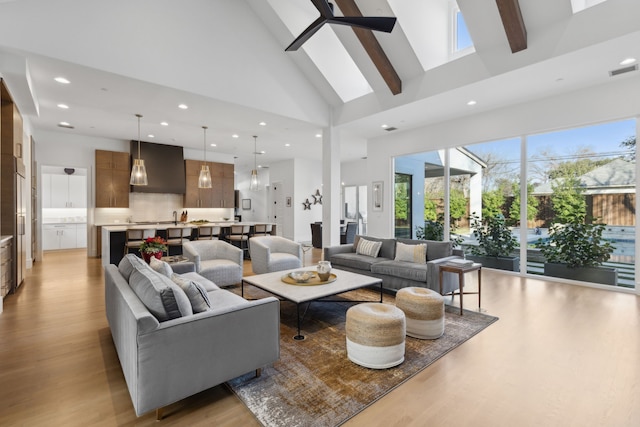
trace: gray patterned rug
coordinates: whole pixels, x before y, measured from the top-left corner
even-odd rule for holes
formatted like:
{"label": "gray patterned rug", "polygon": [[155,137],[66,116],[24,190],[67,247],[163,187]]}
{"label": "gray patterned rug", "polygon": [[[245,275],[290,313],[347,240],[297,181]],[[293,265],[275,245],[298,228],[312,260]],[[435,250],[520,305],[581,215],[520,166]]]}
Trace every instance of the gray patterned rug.
{"label": "gray patterned rug", "polygon": [[[272,366],[264,369],[260,378],[251,373],[226,383],[264,426],[336,426],[343,423],[441,357],[495,322],[498,318],[467,310],[463,316],[459,316],[459,309],[446,307],[444,336],[436,340],[419,340],[407,336],[405,344],[405,361],[399,366],[384,370],[367,369],[348,361],[344,333],[346,310],[354,303],[313,303],[309,309],[302,325],[302,333],[307,337],[303,342],[291,339],[296,333],[296,311],[294,303],[281,302],[281,359]],[[374,299],[380,296],[366,290],[346,294],[351,299]],[[385,295],[384,302],[393,304],[394,296]],[[258,290],[252,290],[254,297],[262,297]]]}

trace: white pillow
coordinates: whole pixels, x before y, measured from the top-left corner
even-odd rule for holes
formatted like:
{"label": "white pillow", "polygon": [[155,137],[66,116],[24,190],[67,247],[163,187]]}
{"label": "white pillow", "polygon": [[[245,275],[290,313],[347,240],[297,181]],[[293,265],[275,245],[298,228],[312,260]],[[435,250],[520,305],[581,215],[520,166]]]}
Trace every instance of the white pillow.
{"label": "white pillow", "polygon": [[382,242],[370,241],[360,237],[355,253],[373,257],[377,257],[381,247]]}
{"label": "white pillow", "polygon": [[414,245],[397,242],[396,247],[396,252],[395,261],[402,261],[415,263],[420,264],[426,264],[427,243]]}
{"label": "white pillow", "polygon": [[150,257],[150,267],[155,271],[169,278],[172,278],[173,271],[170,265],[166,262],[158,259],[154,257]]}

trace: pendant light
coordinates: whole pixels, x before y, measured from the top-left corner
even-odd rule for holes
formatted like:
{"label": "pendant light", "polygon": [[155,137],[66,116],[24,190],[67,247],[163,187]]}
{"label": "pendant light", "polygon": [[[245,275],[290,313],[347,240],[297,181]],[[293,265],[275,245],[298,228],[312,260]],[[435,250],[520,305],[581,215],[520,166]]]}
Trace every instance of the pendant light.
{"label": "pendant light", "polygon": [[257,167],[257,163],[256,159],[257,153],[257,136],[253,135],[254,141],[254,168],[251,172],[250,185],[250,190],[253,191],[258,191],[259,189],[259,181]]}
{"label": "pendant light", "polygon": [[134,160],[134,164],[132,168],[130,181],[130,185],[139,186],[144,186],[148,185],[147,175],[146,168],[144,164],[144,160],[140,158],[140,120],[143,116],[137,113],[136,115],[138,122],[138,158]]}
{"label": "pendant light", "polygon": [[198,181],[198,188],[212,188],[212,184],[210,171],[209,167],[207,163],[206,154],[206,136],[207,126],[202,126],[204,133],[204,163],[201,168]]}

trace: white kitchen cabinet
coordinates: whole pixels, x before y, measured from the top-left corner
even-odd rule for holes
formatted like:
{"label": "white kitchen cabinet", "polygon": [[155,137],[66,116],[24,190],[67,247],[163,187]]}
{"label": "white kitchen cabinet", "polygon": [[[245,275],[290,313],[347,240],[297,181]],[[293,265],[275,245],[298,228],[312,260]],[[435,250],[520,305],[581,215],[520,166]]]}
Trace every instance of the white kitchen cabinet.
{"label": "white kitchen cabinet", "polygon": [[76,224],[76,248],[86,248],[87,246],[87,227],[86,223],[82,223],[80,224]]}
{"label": "white kitchen cabinet", "polygon": [[87,208],[87,181],[86,176],[53,174],[43,174],[42,184],[43,202],[43,208]]}
{"label": "white kitchen cabinet", "polygon": [[[43,227],[43,250],[71,249],[77,247],[77,224],[45,224]],[[85,236],[85,248],[86,246],[86,234]]]}

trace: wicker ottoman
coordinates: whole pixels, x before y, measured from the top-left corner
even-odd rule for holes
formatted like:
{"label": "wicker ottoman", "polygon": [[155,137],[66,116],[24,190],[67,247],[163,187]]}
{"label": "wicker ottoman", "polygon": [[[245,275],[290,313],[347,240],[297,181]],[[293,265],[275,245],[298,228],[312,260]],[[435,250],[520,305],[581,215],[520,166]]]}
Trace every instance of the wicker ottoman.
{"label": "wicker ottoman", "polygon": [[405,345],[405,314],[399,309],[389,304],[375,303],[363,303],[347,309],[346,318],[346,344],[348,357],[352,362],[365,367],[375,369],[384,369],[398,365],[404,361]]}
{"label": "wicker ottoman", "polygon": [[444,332],[444,298],[437,292],[429,289],[417,287],[407,287],[399,290],[396,294],[396,306],[404,312],[406,317],[406,334],[412,337],[422,339],[435,339],[441,337]]}

